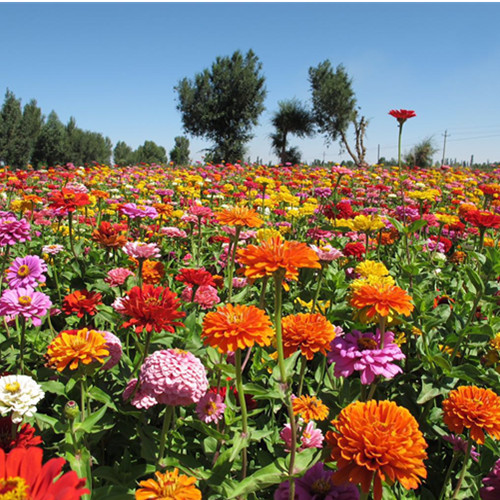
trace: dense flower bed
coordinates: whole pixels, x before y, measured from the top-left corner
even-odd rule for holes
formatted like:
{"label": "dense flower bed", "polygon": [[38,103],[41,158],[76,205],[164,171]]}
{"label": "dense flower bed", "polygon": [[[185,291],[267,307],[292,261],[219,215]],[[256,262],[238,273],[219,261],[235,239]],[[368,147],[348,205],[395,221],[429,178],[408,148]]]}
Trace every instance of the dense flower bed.
{"label": "dense flower bed", "polygon": [[313,166],[199,165],[187,167],[140,165],[123,168],[98,165],[22,171],[0,170],[1,359],[0,394],[0,496],[8,498],[121,499],[311,499],[500,498],[500,171],[445,168],[427,170],[377,166],[358,169]]}

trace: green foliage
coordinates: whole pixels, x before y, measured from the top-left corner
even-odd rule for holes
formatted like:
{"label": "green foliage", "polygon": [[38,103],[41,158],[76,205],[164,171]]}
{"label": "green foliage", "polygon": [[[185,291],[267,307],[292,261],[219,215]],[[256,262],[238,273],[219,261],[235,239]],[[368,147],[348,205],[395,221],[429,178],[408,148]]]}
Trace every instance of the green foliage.
{"label": "green foliage", "polygon": [[118,141],[113,151],[113,160],[116,165],[123,166],[132,165],[134,162],[134,154],[132,148],[123,141]]}
{"label": "green foliage", "polygon": [[105,138],[99,133],[89,131],[85,131],[77,127],[75,120],[72,116],[66,127],[68,148],[67,149],[65,161],[70,162],[76,165],[81,165],[95,161],[101,163],[109,163],[111,156],[111,142],[109,138]]}
{"label": "green foliage", "polygon": [[67,135],[65,127],[59,119],[55,111],[52,111],[43,125],[35,143],[32,160],[32,164],[36,167],[42,165],[49,166],[64,163],[67,155]]}
{"label": "green foliage", "polygon": [[217,57],[211,68],[195,75],[194,80],[182,79],[175,88],[178,94],[178,103],[177,108],[182,114],[182,120],[185,131],[197,137],[203,137],[215,143],[210,153],[213,162],[225,161],[234,162],[242,159],[244,154],[244,146],[252,137],[251,130],[257,123],[257,119],[264,109],[263,103],[266,93],[264,84],[265,78],[261,74],[262,66],[254,52],[250,49],[244,57],[239,50],[230,57]]}
{"label": "green foliage", "polygon": [[15,97],[11,91],[7,90],[4,103],[1,111],[0,130],[0,157],[5,163],[14,167],[25,166],[27,162],[26,142],[22,133],[22,124],[23,118],[21,106],[21,101]]}
{"label": "green foliage", "polygon": [[432,166],[433,162],[432,156],[439,150],[435,146],[432,137],[428,137],[419,143],[415,145],[412,149],[406,156],[405,161],[407,164],[416,166],[424,168]]}
{"label": "green foliage", "polygon": [[188,165],[189,161],[190,154],[189,145],[189,139],[183,136],[179,136],[174,138],[175,142],[174,148],[170,152],[170,159],[174,164],[179,165]]}
{"label": "green foliage", "polygon": [[134,161],[138,163],[148,163],[165,164],[167,161],[167,156],[165,148],[156,144],[155,142],[151,141],[145,141],[143,145],[138,147],[134,154]]}

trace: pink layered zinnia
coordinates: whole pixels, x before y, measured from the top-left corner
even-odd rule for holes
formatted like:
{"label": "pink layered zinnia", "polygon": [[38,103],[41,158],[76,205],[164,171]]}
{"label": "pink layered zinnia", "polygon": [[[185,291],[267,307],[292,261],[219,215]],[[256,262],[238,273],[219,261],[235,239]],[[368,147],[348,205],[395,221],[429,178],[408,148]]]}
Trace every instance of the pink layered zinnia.
{"label": "pink layered zinnia", "polygon": [[119,338],[112,333],[107,331],[101,331],[106,341],[106,347],[109,352],[109,359],[102,367],[103,370],[108,370],[115,366],[120,360],[123,352],[122,348],[122,344]]}
{"label": "pink layered zinnia", "polygon": [[147,357],[140,371],[139,378],[131,380],[124,392],[123,396],[125,400],[130,397],[139,381],[139,387],[131,402],[137,408],[149,408],[154,405],[161,404],[176,406],[186,406],[198,402],[207,391],[208,383],[205,368],[199,359],[189,352],[178,349],[168,349],[155,352]]}
{"label": "pink layered zinnia", "polygon": [[168,237],[177,238],[185,238],[187,237],[187,233],[183,230],[176,227],[165,227],[161,228],[160,233]]}
{"label": "pink layered zinnia", "polygon": [[19,220],[14,216],[8,215],[0,218],[0,246],[13,245],[19,242],[24,242],[31,239],[30,234],[30,224],[24,219]]}
{"label": "pink layered zinnia", "polygon": [[[314,422],[310,421],[304,428],[303,422],[298,424],[297,435],[300,437],[301,445],[298,451],[301,451],[308,448],[322,448],[324,437],[321,430],[316,428]],[[292,433],[290,424],[286,423],[280,433],[280,437],[285,443],[285,450],[290,452],[292,440]]]}
{"label": "pink layered zinnia", "polygon": [[148,217],[153,219],[158,217],[158,213],[155,208],[147,206],[139,206],[134,203],[126,203],[120,208],[120,212],[125,215],[132,219],[137,218],[143,218]]}
{"label": "pink layered zinnia", "polygon": [[208,392],[197,402],[196,411],[199,419],[205,423],[216,422],[220,421],[223,417],[226,406],[221,395],[213,392]]}
{"label": "pink layered zinnia", "polygon": [[[200,285],[196,290],[194,298],[194,302],[198,304],[205,310],[210,309],[220,302],[220,300],[215,287],[208,285]],[[193,302],[193,287],[188,285],[183,291],[180,298],[186,302]]]}
{"label": "pink layered zinnia", "polygon": [[333,247],[329,244],[319,247],[315,245],[309,245],[315,252],[318,256],[319,260],[325,262],[331,262],[338,259],[343,256],[343,253],[339,250]]}
{"label": "pink layered zinnia", "polygon": [[11,266],[7,271],[7,279],[11,288],[16,288],[29,286],[35,288],[40,283],[45,283],[46,279],[43,273],[47,272],[47,266],[44,260],[37,256],[28,255],[24,257],[19,257],[14,260]]}
{"label": "pink layered zinnia", "polygon": [[31,319],[34,326],[41,326],[41,317],[45,316],[52,304],[49,297],[43,293],[34,291],[32,287],[27,287],[20,287],[16,289],[9,289],[5,290],[0,298],[0,315],[15,317],[20,315],[26,319]]}
{"label": "pink layered zinnia", "polygon": [[372,383],[377,375],[390,379],[403,371],[400,367],[393,363],[406,358],[398,345],[394,343],[394,334],[389,331],[385,332],[384,339],[384,348],[380,347],[381,339],[379,330],[375,335],[370,332],[362,333],[354,329],[349,335],[337,336],[331,343],[331,349],[328,355],[328,362],[335,362],[334,373],[336,377],[348,377],[356,371],[360,372],[361,383],[367,385]]}
{"label": "pink layered zinnia", "polygon": [[161,254],[159,249],[156,243],[147,243],[139,241],[129,242],[124,245],[121,249],[128,255],[136,259],[142,259],[159,258]]}
{"label": "pink layered zinnia", "polygon": [[123,285],[126,281],[129,276],[134,276],[134,273],[128,269],[124,268],[117,268],[110,270],[107,274],[107,276],[104,281],[109,284],[110,287],[117,287]]}

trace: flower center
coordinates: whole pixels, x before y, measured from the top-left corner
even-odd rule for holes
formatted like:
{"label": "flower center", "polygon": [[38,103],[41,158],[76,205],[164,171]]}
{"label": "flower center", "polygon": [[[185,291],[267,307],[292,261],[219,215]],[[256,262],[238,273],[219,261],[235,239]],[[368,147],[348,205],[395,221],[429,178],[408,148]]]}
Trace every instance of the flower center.
{"label": "flower center", "polygon": [[20,386],[19,382],[16,381],[12,383],[7,383],[5,386],[5,390],[13,394],[19,391],[20,387]]}
{"label": "flower center", "polygon": [[332,487],[332,483],[328,480],[324,479],[319,479],[312,483],[311,488],[311,492],[316,493],[322,493],[324,494],[329,493]]}
{"label": "flower center", "polygon": [[187,351],[177,348],[173,349],[173,350],[175,354],[186,355],[187,353]]}
{"label": "flower center", "polygon": [[26,265],[21,265],[18,270],[16,274],[20,277],[25,277],[29,275],[30,271],[28,266]]}
{"label": "flower center", "polygon": [[211,416],[212,415],[217,412],[217,406],[215,402],[213,401],[212,401],[208,403],[205,409],[207,415]]}
{"label": "flower center", "polygon": [[72,193],[68,193],[64,194],[64,200],[67,201],[71,200],[75,198],[75,195]]}
{"label": "flower center", "polygon": [[18,303],[23,306],[27,306],[31,305],[32,301],[32,298],[29,296],[20,296],[18,299]]}
{"label": "flower center", "polygon": [[378,348],[378,344],[377,343],[374,339],[366,337],[361,337],[357,342],[358,348],[361,350],[373,350]]}
{"label": "flower center", "polygon": [[0,500],[29,500],[30,496],[28,492],[29,487],[25,480],[21,477],[15,476],[17,477],[10,477],[6,479],[2,478],[0,480]]}

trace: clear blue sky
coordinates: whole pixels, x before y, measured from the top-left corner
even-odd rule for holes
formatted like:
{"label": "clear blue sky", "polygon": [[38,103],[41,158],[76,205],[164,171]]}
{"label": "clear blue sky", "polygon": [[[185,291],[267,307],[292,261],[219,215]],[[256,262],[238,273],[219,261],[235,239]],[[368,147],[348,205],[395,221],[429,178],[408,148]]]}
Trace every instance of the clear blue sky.
{"label": "clear blue sky", "polygon": [[[212,64],[216,57],[252,49],[262,62],[268,93],[254,138],[248,145],[251,160],[276,161],[270,147],[271,117],[280,100],[295,98],[309,103],[308,68],[328,58],[334,66],[343,63],[351,77],[361,111],[369,120],[366,142],[369,162],[376,162],[378,144],[384,157],[397,157],[397,122],[386,113],[393,108],[414,109],[418,115],[404,124],[403,151],[431,135],[440,151],[433,158],[441,160],[444,131],[449,130],[445,156],[467,161],[473,153],[475,161],[500,160],[500,38],[498,34],[500,3],[43,3],[0,3],[0,98],[8,87],[24,104],[34,97],[46,116],[53,109],[64,123],[73,115],[79,127],[108,135],[114,144],[121,139],[134,148],[150,139],[170,150],[177,135],[183,135],[180,113],[176,109],[175,84],[184,77],[192,77]],[[291,139],[291,145],[297,145],[308,163],[316,158],[337,161],[349,158],[340,154],[337,143],[326,148],[322,136],[304,140]],[[199,160],[209,143],[189,136],[192,160]]]}

